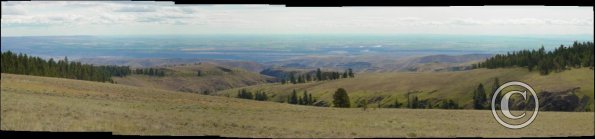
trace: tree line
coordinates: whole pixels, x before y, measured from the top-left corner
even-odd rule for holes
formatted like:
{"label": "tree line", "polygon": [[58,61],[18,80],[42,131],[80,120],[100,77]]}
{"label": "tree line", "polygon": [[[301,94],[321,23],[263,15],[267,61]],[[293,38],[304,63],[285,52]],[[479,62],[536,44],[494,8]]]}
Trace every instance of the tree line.
{"label": "tree line", "polygon": [[55,60],[51,58],[47,60],[41,58],[20,53],[17,54],[10,51],[1,53],[1,72],[4,73],[18,74],[40,76],[55,77],[82,80],[105,82],[113,82],[110,76],[125,76],[130,74],[128,66],[95,66],[91,64],[83,64],[80,62],[69,61],[67,57],[62,60]]}
{"label": "tree line", "polygon": [[575,41],[571,46],[566,47],[562,45],[554,50],[546,52],[543,46],[537,50],[523,50],[505,54],[499,54],[487,59],[486,61],[475,64],[472,65],[472,68],[486,68],[491,69],[495,68],[520,67],[526,68],[530,71],[537,70],[543,75],[546,75],[552,72],[558,72],[573,68],[588,67],[592,69],[594,68],[594,46],[593,42],[579,42]]}
{"label": "tree line", "polygon": [[290,83],[294,84],[303,83],[314,81],[335,80],[343,78],[354,78],[355,76],[351,68],[350,68],[346,70],[342,73],[335,71],[321,71],[319,67],[315,72],[315,74],[310,74],[313,72],[309,72],[305,74],[297,74],[292,72],[285,78],[281,80],[282,85],[283,84]]}
{"label": "tree line", "polygon": [[[421,100],[416,96],[418,95],[411,95],[418,92],[414,91],[413,92],[409,92],[406,94],[407,100],[407,105],[404,107],[411,109],[460,109],[463,107],[460,107],[458,103],[451,99],[447,99],[435,100],[429,99]],[[398,106],[404,104],[398,104],[400,103],[396,100],[395,99],[395,104],[392,105],[396,107],[394,108],[399,108]]]}
{"label": "tree line", "polygon": [[[387,106],[390,108],[401,108],[403,107],[411,109],[436,109],[434,108],[443,109],[461,109],[458,103],[450,99],[436,100],[432,100],[430,99],[420,100],[416,95],[410,95],[417,92],[409,92],[406,94],[407,100],[407,104],[400,103],[396,97],[394,103]],[[350,100],[348,94],[346,90],[342,88],[338,88],[335,92],[333,96],[333,103],[334,107],[347,108],[351,107]],[[365,99],[359,103],[356,107],[363,107],[365,111],[369,101]],[[380,101],[379,103],[378,107],[380,107]]]}
{"label": "tree line", "polygon": [[[387,106],[390,108],[398,108],[421,109],[463,109],[458,103],[453,100],[449,99],[438,100],[430,99],[421,100],[416,96],[410,94],[414,93],[416,92],[408,92],[407,95],[407,103],[406,105],[400,102],[395,97],[394,103]],[[304,90],[301,96],[294,88],[291,93],[287,97],[285,102],[289,104],[302,105],[310,105],[314,106],[318,100],[312,96],[313,95],[306,90]],[[350,98],[347,92],[344,88],[339,88],[333,93],[332,107],[344,108],[348,108],[352,107],[351,103]],[[253,93],[245,89],[242,89],[237,91],[237,98],[255,100],[262,101],[266,101],[270,99],[266,92],[262,91],[257,91]],[[363,100],[363,104],[359,104],[355,107],[367,107],[367,100]]]}
{"label": "tree line", "polygon": [[237,94],[237,98],[247,99],[261,101],[267,101],[269,98],[266,92],[261,91],[257,91],[253,94],[252,92],[248,91],[245,89],[240,89]]}
{"label": "tree line", "polygon": [[134,74],[139,74],[151,76],[157,76],[161,77],[165,76],[165,71],[164,69],[154,68],[137,68],[139,69],[134,69]]}

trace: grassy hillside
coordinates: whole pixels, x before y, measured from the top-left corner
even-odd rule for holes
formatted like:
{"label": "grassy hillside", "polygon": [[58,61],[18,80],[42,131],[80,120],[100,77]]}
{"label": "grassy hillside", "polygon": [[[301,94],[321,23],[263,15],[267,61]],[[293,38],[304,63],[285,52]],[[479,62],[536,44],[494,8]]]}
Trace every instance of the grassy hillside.
{"label": "grassy hillside", "polygon": [[147,68],[151,67],[171,65],[190,64],[199,63],[197,62],[205,63],[209,63],[226,66],[227,67],[239,68],[247,70],[253,72],[259,72],[265,68],[265,66],[261,64],[255,62],[249,61],[225,60],[208,59],[192,58],[187,59],[183,58],[116,58],[111,57],[107,58],[85,58],[77,59],[75,60],[80,62],[89,64],[98,65],[108,65],[129,66],[132,68]]}
{"label": "grassy hillside", "polygon": [[[350,68],[354,70],[354,72],[384,72],[407,71],[423,71],[446,70],[451,67],[470,66],[472,61],[479,62],[493,55],[485,54],[450,55],[432,55],[428,54],[426,55],[422,54],[420,55],[414,55],[410,56],[402,55],[360,55],[356,56],[334,55],[316,55],[299,57],[276,61],[267,62],[264,64],[287,69],[287,70],[300,69],[316,70],[318,68],[326,70],[344,71],[346,69]],[[431,64],[434,66],[426,66],[432,63],[440,63],[439,65]]]}
{"label": "grassy hillside", "polygon": [[286,100],[292,89],[296,89],[300,95],[303,90],[306,90],[319,100],[332,101],[332,95],[337,88],[345,88],[354,104],[358,98],[384,97],[381,103],[392,104],[396,98],[400,102],[406,102],[406,96],[407,92],[422,91],[415,94],[421,99],[433,98],[444,99],[452,99],[463,104],[471,104],[473,91],[480,83],[484,84],[486,90],[490,90],[495,78],[499,78],[501,84],[510,81],[520,81],[530,84],[536,92],[545,91],[559,91],[577,87],[581,87],[577,94],[580,97],[587,96],[591,98],[591,109],[593,109],[594,75],[593,70],[584,68],[555,73],[545,76],[539,75],[539,72],[530,72],[526,69],[522,68],[515,68],[513,69],[480,69],[467,71],[447,72],[405,72],[383,73],[365,73],[357,74],[355,78],[350,78],[331,81],[312,82],[303,84],[285,84],[273,83],[226,90],[218,92],[219,95],[224,95],[235,96],[238,89],[246,89],[252,91],[261,90],[274,95],[273,101],[282,101]]}
{"label": "grassy hillside", "polygon": [[[203,63],[197,64],[189,64],[170,66],[163,66],[166,70],[166,76],[161,77],[142,75],[133,75],[120,78],[115,76],[113,79],[116,83],[141,87],[154,88],[176,91],[193,92],[199,92],[201,93],[206,90],[210,92],[237,87],[241,87],[255,84],[264,83],[273,78],[264,76],[259,74],[239,69],[228,68],[207,62]],[[201,70],[201,76],[197,76],[197,71]]]}
{"label": "grassy hillside", "polygon": [[213,135],[243,137],[424,137],[485,136],[491,137],[500,136],[586,136],[594,134],[593,112],[541,112],[536,120],[528,127],[518,130],[511,130],[503,127],[496,122],[489,111],[465,110],[431,110],[389,109],[372,109],[365,111],[355,108],[344,109],[302,106],[271,102],[264,102],[176,92],[114,84],[53,78],[5,74],[1,74],[1,130],[64,131],[110,131],[116,134],[187,135]]}

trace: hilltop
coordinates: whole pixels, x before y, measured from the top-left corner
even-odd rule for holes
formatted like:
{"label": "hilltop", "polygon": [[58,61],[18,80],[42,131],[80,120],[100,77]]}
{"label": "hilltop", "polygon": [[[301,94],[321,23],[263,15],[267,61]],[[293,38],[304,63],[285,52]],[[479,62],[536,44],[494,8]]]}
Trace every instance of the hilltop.
{"label": "hilltop", "polygon": [[363,55],[355,56],[341,55],[319,56],[305,56],[297,58],[274,61],[263,63],[270,66],[271,70],[287,69],[289,71],[293,71],[298,69],[307,70],[314,70],[318,68],[322,68],[328,70],[344,71],[346,69],[350,68],[357,72],[385,72],[408,71],[454,71],[463,70],[467,67],[470,67],[471,63],[475,63],[486,59],[492,56],[491,54],[474,54],[454,55],[432,54],[424,55],[406,56],[392,55],[389,54],[385,55]]}
{"label": "hilltop", "polygon": [[[139,74],[134,74],[122,77],[113,77],[113,79],[117,84],[121,84],[141,87],[161,89],[176,91],[199,93],[209,93],[220,90],[253,85],[274,81],[274,78],[247,71],[239,68],[232,68],[209,62],[198,62],[200,63],[172,65],[166,65],[155,67],[157,69],[161,69],[165,71],[165,76],[161,77],[157,76],[151,76]],[[200,70],[200,75],[197,74]]]}
{"label": "hilltop", "polygon": [[265,68],[265,65],[250,61],[228,60],[207,59],[197,58],[82,58],[76,60],[85,63],[99,65],[106,65],[129,66],[132,68],[146,68],[163,66],[172,65],[176,65],[200,63],[209,63],[228,67],[233,68],[237,68],[244,69],[251,72],[259,72]]}
{"label": "hilltop", "polygon": [[378,109],[365,111],[355,108],[329,108],[293,105],[280,103],[255,101],[161,90],[106,83],[56,78],[6,74],[1,74],[1,130],[58,131],[106,131],[118,134],[153,135],[214,135],[230,137],[287,137],[312,138],[335,137],[343,138],[352,137],[470,137],[478,136],[491,137],[550,136],[586,136],[593,135],[593,112],[540,112],[539,117],[529,126],[519,130],[511,130],[503,127],[494,120],[490,111],[472,110],[448,110]]}

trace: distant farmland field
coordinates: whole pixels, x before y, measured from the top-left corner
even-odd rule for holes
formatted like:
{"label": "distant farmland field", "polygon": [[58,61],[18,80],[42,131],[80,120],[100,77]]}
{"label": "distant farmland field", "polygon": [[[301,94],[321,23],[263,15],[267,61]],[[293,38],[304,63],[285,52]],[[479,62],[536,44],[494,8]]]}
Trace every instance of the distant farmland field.
{"label": "distant farmland field", "polygon": [[282,103],[254,101],[223,97],[202,95],[161,90],[149,89],[105,83],[7,74],[1,74],[1,130],[64,131],[109,131],[115,134],[168,135],[216,135],[232,137],[373,137],[473,137],[481,136],[490,137],[549,136],[594,136],[594,112],[540,112],[536,120],[526,128],[515,130],[504,128],[493,119],[490,111],[478,110],[442,110],[426,109],[422,110],[402,109],[370,109],[366,111],[356,108],[328,108],[292,105]]}

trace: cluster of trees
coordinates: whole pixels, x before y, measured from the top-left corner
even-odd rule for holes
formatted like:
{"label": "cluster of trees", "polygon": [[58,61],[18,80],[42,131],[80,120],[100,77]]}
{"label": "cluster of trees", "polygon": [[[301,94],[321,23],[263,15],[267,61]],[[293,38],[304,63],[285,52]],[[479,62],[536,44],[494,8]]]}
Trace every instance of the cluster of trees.
{"label": "cluster of trees", "polygon": [[458,103],[454,102],[454,101],[450,99],[448,100],[442,100],[442,103],[440,103],[439,108],[442,109],[461,109],[461,108]]}
{"label": "cluster of trees", "polygon": [[389,105],[390,108],[401,108],[403,105],[403,103],[401,103],[398,101],[399,100],[395,98],[395,100],[393,104]]}
{"label": "cluster of trees", "polygon": [[408,100],[407,107],[407,108],[414,109],[418,109],[429,108],[429,109],[433,108],[431,102],[427,100],[419,100],[417,96],[412,96],[414,97],[408,97],[407,102]]}
{"label": "cluster of trees", "polygon": [[260,91],[256,91],[253,95],[253,93],[246,90],[246,89],[242,89],[238,91],[237,98],[248,99],[260,101],[267,101],[269,98],[266,92]]}
{"label": "cluster of trees", "polygon": [[288,96],[287,101],[289,104],[306,105],[313,105],[316,100],[316,99],[312,97],[312,94],[309,94],[306,90],[304,91],[302,97],[298,96],[296,90],[294,89],[291,94],[292,95]]}
{"label": "cluster of trees", "polygon": [[407,100],[406,105],[404,103],[400,103],[397,98],[395,98],[394,103],[387,106],[390,108],[399,108],[420,109],[436,109],[434,108],[443,109],[460,109],[463,107],[460,107],[458,103],[457,104],[454,100],[448,99],[444,99],[440,100],[434,99],[429,99],[421,100],[415,95],[411,95],[417,93],[421,93],[418,91],[411,91],[413,92],[408,92],[406,95]]}
{"label": "cluster of trees", "polygon": [[[387,106],[390,108],[401,108],[403,107],[411,109],[431,109],[435,108],[444,109],[461,109],[458,103],[450,99],[438,100],[433,101],[429,99],[421,100],[416,96],[410,95],[417,92],[410,92],[406,94],[407,96],[407,105],[400,103],[395,97],[394,103]],[[334,107],[346,108],[350,107],[350,102],[349,97],[346,90],[342,88],[338,88],[333,96],[333,101]],[[361,107],[365,110],[367,108],[368,102],[365,98],[364,100],[360,101],[357,106]],[[381,107],[379,102],[378,107]],[[431,102],[435,102],[434,104]]]}
{"label": "cluster of trees", "polygon": [[165,76],[165,71],[164,69],[152,68],[139,68],[134,70],[134,74],[140,74],[152,76],[157,76],[161,77]]}
{"label": "cluster of trees", "polygon": [[321,71],[319,67],[314,74],[310,74],[311,72],[306,73],[308,74],[302,74],[298,75],[294,73],[290,73],[285,79],[282,79],[282,84],[290,83],[295,84],[300,83],[304,83],[312,81],[336,80],[338,79],[345,78],[351,78],[355,77],[355,75],[352,70],[351,68],[350,68],[346,70],[342,73],[339,72]]}
{"label": "cluster of trees", "polygon": [[79,62],[68,61],[67,56],[62,60],[55,61],[54,59],[45,60],[39,57],[30,56],[21,53],[17,54],[10,51],[1,53],[1,73],[7,73],[29,75],[40,76],[55,77],[102,82],[113,82],[110,76],[125,76],[130,74],[128,66],[94,66],[90,64],[83,64]]}
{"label": "cluster of trees", "polygon": [[130,70],[129,66],[115,66],[110,65],[106,66],[99,66],[99,68],[108,72],[112,76],[114,76],[123,77],[131,74],[131,70]]}
{"label": "cluster of trees", "polygon": [[[491,100],[494,95],[494,94],[499,87],[500,85],[498,77],[497,79],[496,77],[489,93],[486,93],[486,91],[483,84],[480,83],[476,89],[474,89],[473,96],[473,108],[476,109],[490,109],[489,106],[490,106]],[[500,103],[501,97],[502,99],[502,94],[497,95],[499,96],[494,96],[498,98],[496,98],[496,103]]]}
{"label": "cluster of trees", "polygon": [[594,68],[594,46],[593,42],[577,42],[575,41],[572,46],[568,47],[562,45],[554,50],[546,52],[543,46],[537,50],[524,50],[512,52],[505,55],[499,54],[495,56],[477,64],[473,64],[471,68],[486,68],[493,69],[491,68],[521,67],[526,67],[529,71],[538,70],[542,75],[546,75],[553,71],[558,72],[573,68],[587,67]]}
{"label": "cluster of trees", "polygon": [[[412,109],[432,109],[436,108],[441,109],[460,109],[463,107],[460,107],[458,103],[451,99],[446,99],[434,101],[435,103],[429,99],[423,100],[419,100],[417,96],[413,96],[415,97],[409,97],[408,101],[408,105],[405,107]],[[399,102],[394,102],[397,103]]]}

